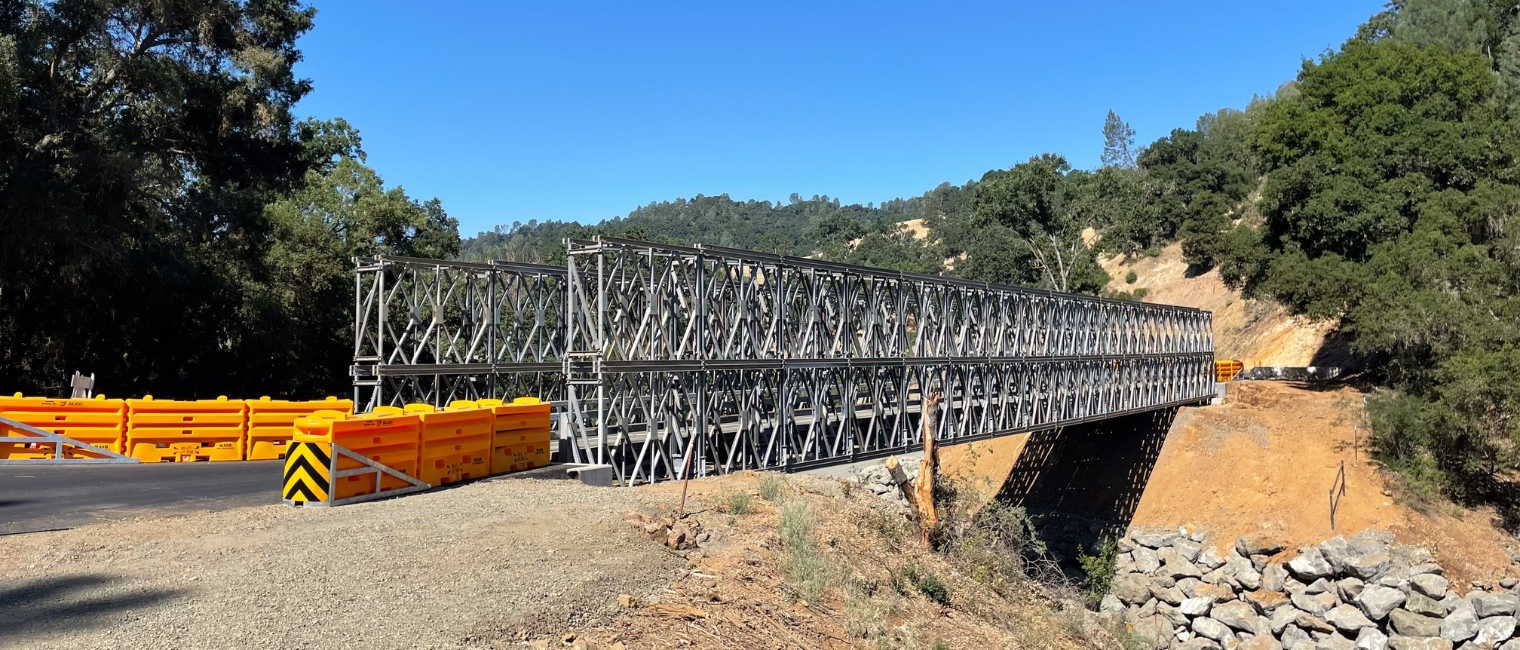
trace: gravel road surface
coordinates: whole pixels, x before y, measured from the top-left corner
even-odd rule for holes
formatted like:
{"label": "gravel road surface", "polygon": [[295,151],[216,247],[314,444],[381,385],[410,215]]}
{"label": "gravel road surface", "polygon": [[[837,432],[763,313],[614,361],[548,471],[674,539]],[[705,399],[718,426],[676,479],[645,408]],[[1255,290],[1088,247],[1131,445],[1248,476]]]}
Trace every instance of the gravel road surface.
{"label": "gravel road surface", "polygon": [[642,595],[667,585],[687,568],[687,561],[648,541],[621,517],[628,508],[652,512],[672,498],[662,492],[589,487],[573,481],[514,480],[482,482],[390,500],[329,509],[297,509],[276,505],[106,522],[68,530],[0,537],[0,648],[490,648],[609,619],[620,593]]}

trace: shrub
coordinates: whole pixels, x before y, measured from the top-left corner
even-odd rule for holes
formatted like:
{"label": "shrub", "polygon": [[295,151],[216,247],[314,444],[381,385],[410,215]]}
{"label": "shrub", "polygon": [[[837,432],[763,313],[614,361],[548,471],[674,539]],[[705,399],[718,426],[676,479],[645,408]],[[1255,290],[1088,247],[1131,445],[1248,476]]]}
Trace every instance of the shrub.
{"label": "shrub", "polygon": [[930,572],[922,569],[916,564],[911,562],[901,567],[894,577],[894,586],[900,594],[907,595],[907,587],[911,586],[926,597],[939,604],[948,606],[950,602],[948,588],[939,577]]}
{"label": "shrub", "polygon": [[725,495],[720,503],[719,508],[723,513],[740,516],[750,513],[753,498],[751,494],[746,491],[735,491]]}
{"label": "shrub", "polygon": [[1095,603],[1109,592],[1116,572],[1117,560],[1117,547],[1112,541],[1096,547],[1096,553],[1090,555],[1079,548],[1077,560],[1085,574],[1083,586],[1085,594],[1091,603]]}
{"label": "shrub", "polygon": [[795,501],[784,504],[780,519],[780,532],[783,554],[783,571],[791,581],[799,597],[810,602],[816,602],[827,586],[830,576],[825,559],[814,538],[814,517],[810,507],[806,503]]}
{"label": "shrub", "polygon": [[1134,284],[1138,280],[1138,276],[1136,272],[1131,269],[1126,275],[1124,279],[1127,284]]}
{"label": "shrub", "polygon": [[778,503],[784,498],[784,481],[776,474],[767,472],[761,478],[758,489],[759,495],[768,502]]}

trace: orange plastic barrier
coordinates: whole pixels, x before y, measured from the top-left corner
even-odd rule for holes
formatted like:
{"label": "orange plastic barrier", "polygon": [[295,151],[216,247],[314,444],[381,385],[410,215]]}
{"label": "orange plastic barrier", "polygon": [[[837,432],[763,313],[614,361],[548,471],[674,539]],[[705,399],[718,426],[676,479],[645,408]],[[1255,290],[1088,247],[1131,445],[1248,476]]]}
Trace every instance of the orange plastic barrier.
{"label": "orange plastic barrier", "polygon": [[267,396],[256,400],[245,400],[248,408],[248,424],[246,442],[247,460],[269,460],[285,458],[287,444],[294,434],[296,420],[311,415],[320,410],[341,412],[345,417],[353,412],[352,400],[339,400],[335,397],[328,397],[324,400],[302,401],[273,400]]}
{"label": "orange plastic barrier", "polygon": [[490,409],[480,408],[473,402],[456,402],[448,408],[439,411],[427,404],[408,404],[404,412],[416,414],[421,420],[421,464],[417,478],[435,486],[488,476],[492,434],[492,413]]}
{"label": "orange plastic barrier", "polygon": [[[0,397],[0,416],[53,433],[59,434],[99,448],[119,453],[123,451],[126,403],[119,399],[106,399],[103,395],[90,399],[59,399],[36,397],[24,397],[19,392],[12,397]],[[24,459],[51,458],[54,447],[31,448],[18,445],[7,454],[7,459]]]}
{"label": "orange plastic barrier", "polygon": [[1243,370],[1243,363],[1237,360],[1216,360],[1216,382],[1226,382],[1230,381]]}
{"label": "orange plastic barrier", "polygon": [[493,399],[480,400],[479,405],[490,409],[493,414],[493,434],[490,457],[490,475],[496,475],[549,465],[549,446],[552,428],[551,405],[532,397],[519,397],[509,404]]}
{"label": "orange plastic barrier", "polygon": [[[420,418],[414,414],[407,414],[394,407],[377,407],[374,412],[352,417],[341,411],[321,410],[294,421],[293,441],[336,444],[412,477],[418,477]],[[337,478],[334,482],[333,499],[342,499],[375,492],[375,479],[370,475]],[[385,475],[379,488],[386,490],[409,487],[407,482]],[[340,457],[337,467],[339,471],[363,467],[358,461]]]}
{"label": "orange plastic barrier", "polygon": [[127,411],[126,447],[122,453],[146,462],[240,461],[244,459],[244,437],[246,428],[247,406],[243,401],[220,397],[215,400],[182,401],[170,400],[154,400],[151,395],[140,399],[126,399]]}

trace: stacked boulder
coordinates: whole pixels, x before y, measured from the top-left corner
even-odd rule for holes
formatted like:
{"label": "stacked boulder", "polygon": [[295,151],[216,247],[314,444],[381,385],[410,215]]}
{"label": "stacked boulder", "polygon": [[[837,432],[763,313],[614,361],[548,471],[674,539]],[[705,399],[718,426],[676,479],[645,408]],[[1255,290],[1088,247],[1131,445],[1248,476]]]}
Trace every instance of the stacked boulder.
{"label": "stacked boulder", "polygon": [[1243,536],[1223,555],[1208,545],[1205,533],[1184,530],[1133,531],[1120,540],[1117,571],[1110,594],[1104,597],[1099,610],[1106,616],[1121,617],[1136,636],[1148,638],[1159,648],[1267,650],[1464,650],[1485,649],[1520,650],[1520,638],[1514,638],[1520,599],[1512,579],[1501,583],[1503,590],[1472,590],[1463,597],[1454,592],[1430,553],[1421,547],[1394,545],[1392,535],[1374,530],[1331,540],[1289,553],[1282,542],[1263,536]]}

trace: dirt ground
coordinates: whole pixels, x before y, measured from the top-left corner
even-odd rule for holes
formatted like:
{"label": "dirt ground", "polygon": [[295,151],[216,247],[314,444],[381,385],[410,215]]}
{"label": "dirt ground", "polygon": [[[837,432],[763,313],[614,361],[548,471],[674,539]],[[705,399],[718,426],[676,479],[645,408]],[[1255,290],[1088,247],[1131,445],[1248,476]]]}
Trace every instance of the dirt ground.
{"label": "dirt ground", "polygon": [[[821,593],[808,603],[781,568],[780,505],[758,498],[756,474],[692,481],[688,512],[704,533],[697,549],[674,551],[650,539],[631,517],[670,515],[680,498],[678,482],[630,489],[589,487],[573,481],[491,481],[379,502],[329,509],[298,509],[276,506],[174,515],[84,526],[71,530],[0,537],[0,648],[574,648],[585,650],[677,648],[935,648],[1080,648],[1113,643],[1075,608],[1056,613],[1048,594],[1033,587],[1004,598],[923,548],[898,507],[837,480],[805,476],[785,477],[782,499],[807,506],[820,559]],[[892,574],[910,562],[948,585],[949,606],[893,586]],[[731,504],[739,492],[750,496],[748,512],[734,513]]]}
{"label": "dirt ground", "polygon": [[551,634],[566,627],[610,620],[619,593],[647,593],[666,585],[687,570],[687,561],[637,535],[620,518],[625,509],[659,509],[670,499],[663,493],[634,490],[599,490],[568,481],[488,481],[380,502],[326,509],[295,509],[277,505],[90,525],[70,530],[0,537],[0,648],[420,648],[490,647],[493,641]]}
{"label": "dirt ground", "polygon": [[[1242,360],[1247,367],[1276,366],[1342,365],[1349,360],[1343,350],[1332,344],[1321,354],[1332,328],[1328,323],[1314,323],[1290,316],[1282,307],[1272,303],[1244,299],[1224,285],[1217,269],[1189,278],[1180,243],[1163,248],[1158,256],[1130,258],[1119,257],[1101,260],[1102,265],[1111,278],[1108,288],[1115,291],[1132,291],[1140,287],[1149,290],[1143,301],[1200,308],[1213,312],[1217,358]],[[1136,283],[1126,283],[1125,278],[1131,270],[1137,274]]]}
{"label": "dirt ground", "polygon": [[[1348,387],[1325,390],[1278,382],[1232,382],[1224,405],[1183,409],[1174,421],[1149,476],[1132,518],[1131,526],[1185,527],[1210,531],[1212,544],[1228,546],[1241,534],[1262,531],[1278,535],[1295,547],[1371,528],[1392,531],[1401,542],[1426,546],[1436,554],[1455,584],[1465,589],[1473,580],[1497,583],[1503,577],[1520,574],[1510,557],[1520,546],[1498,526],[1496,514],[1489,510],[1466,510],[1453,506],[1418,507],[1395,497],[1389,482],[1365,452],[1357,424],[1363,394]],[[944,450],[942,463],[948,472],[993,477],[994,484],[1015,465],[1028,435],[1018,435]],[[1337,503],[1335,527],[1330,523],[1330,493],[1344,462],[1346,490]]]}
{"label": "dirt ground", "polygon": [[[1217,533],[1220,542],[1230,543],[1240,534],[1257,531],[1276,533],[1294,544],[1308,544],[1370,528],[1392,531],[1401,542],[1429,546],[1458,586],[1477,580],[1495,582],[1516,572],[1505,549],[1516,544],[1497,527],[1492,511],[1466,511],[1456,507],[1417,509],[1395,499],[1387,481],[1358,441],[1363,432],[1356,427],[1363,394],[1352,388],[1317,390],[1279,382],[1233,382],[1224,405],[1186,410],[1175,422],[1134,518],[1134,525],[1197,526]],[[1330,528],[1330,492],[1344,461],[1347,488],[1337,504],[1335,528]]]}
{"label": "dirt ground", "polygon": [[[815,532],[828,585],[812,603],[801,598],[782,567],[785,557],[779,532],[781,505],[755,497],[747,514],[735,516],[719,512],[736,492],[756,494],[757,473],[745,473],[724,478],[692,481],[690,501],[705,529],[715,533],[715,541],[692,555],[692,570],[666,589],[638,601],[611,624],[570,631],[591,648],[681,648],[718,649],[789,648],[951,649],[1117,647],[1111,636],[1085,622],[1074,600],[1064,612],[1054,609],[1051,594],[1030,587],[1005,599],[939,556],[925,551],[897,508],[863,490],[846,491],[843,481],[802,475],[785,477],[784,502],[806,504],[816,521]],[[941,578],[948,587],[949,606],[938,604],[909,588],[905,594],[894,589],[892,574],[909,563]],[[646,489],[678,494],[681,486],[672,482]]]}

